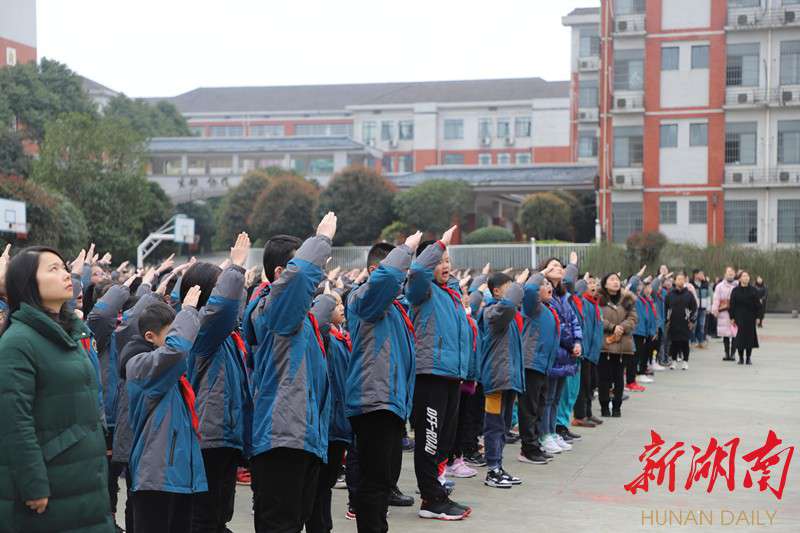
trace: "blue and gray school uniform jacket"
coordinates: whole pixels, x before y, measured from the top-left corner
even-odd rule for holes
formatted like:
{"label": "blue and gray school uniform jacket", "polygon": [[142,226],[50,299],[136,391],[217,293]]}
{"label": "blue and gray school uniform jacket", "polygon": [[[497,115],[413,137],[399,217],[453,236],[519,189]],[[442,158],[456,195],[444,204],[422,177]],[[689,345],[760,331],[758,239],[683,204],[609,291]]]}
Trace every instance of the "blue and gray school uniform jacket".
{"label": "blue and gray school uniform jacket", "polygon": [[[568,290],[562,295],[553,294],[551,304],[558,314],[561,325],[558,349],[556,359],[548,375],[554,377],[564,377],[573,375],[578,371],[579,361],[571,352],[575,344],[582,342],[582,332],[580,324],[570,303],[571,295]],[[567,272],[571,267],[575,269],[574,265],[568,265]]]}
{"label": "blue and gray school uniform jacket", "polygon": [[284,447],[308,451],[327,462],[328,430],[330,415],[330,394],[326,362],[316,321],[309,312],[315,291],[324,275],[322,268],[331,253],[331,240],[324,236],[316,236],[306,240],[277,280],[270,286],[261,289],[249,304],[245,313],[243,328],[245,340],[254,350],[251,356],[253,367],[251,384],[254,406],[251,451],[249,455],[257,455],[279,447]]}
{"label": "blue and gray school uniform jacket", "polygon": [[150,490],[177,493],[195,493],[208,491],[203,461],[197,436],[192,425],[191,413],[186,404],[181,391],[180,379],[187,369],[186,359],[200,326],[199,314],[195,308],[185,308],[176,316],[163,346],[155,348],[141,337],[134,338],[127,349],[145,350],[129,358],[125,367],[127,389],[130,403],[129,418],[133,432],[133,444],[129,465],[133,491]]}
{"label": "blue and gray school uniform jacket", "polygon": [[516,318],[517,310],[523,299],[523,287],[516,283],[512,283],[503,299],[493,301],[484,308],[481,315],[482,329],[485,333],[480,364],[480,380],[485,393],[511,390],[522,393],[525,389],[524,368],[521,334]]}
{"label": "blue and gray school uniform jacket", "polygon": [[349,334],[333,326],[331,322],[331,316],[337,304],[336,300],[332,296],[323,294],[317,297],[311,310],[317,321],[326,346],[326,356],[331,394],[331,405],[328,437],[329,443],[335,441],[349,443],[353,440],[351,424],[345,414],[345,395],[347,372],[351,351]]}
{"label": "blue and gray school uniform jacket", "polygon": [[138,320],[144,310],[154,303],[160,301],[159,296],[153,292],[149,284],[137,292],[140,296],[135,305],[123,313],[121,322],[112,336],[111,346],[116,364],[115,372],[117,379],[117,385],[115,401],[116,425],[113,436],[112,455],[112,460],[116,462],[128,463],[133,441],[133,435],[129,420],[129,403],[126,382],[125,364],[135,353],[124,351],[130,340],[139,335]]}
{"label": "blue and gray school uniform jacket", "polygon": [[641,280],[638,275],[633,275],[630,279],[629,285],[632,292],[637,295],[635,304],[637,316],[639,317],[632,335],[650,338],[655,336],[658,327],[657,322],[657,311],[655,312],[651,302],[641,293]]}
{"label": "blue and gray school uniform jacket", "polygon": [[545,277],[540,273],[536,273],[529,278],[524,287],[523,302],[522,306],[523,330],[522,336],[523,344],[524,364],[525,368],[547,375],[550,371],[555,361],[560,335],[560,322],[555,311],[549,304],[541,302],[539,298],[539,289]]}
{"label": "blue and gray school uniform jacket", "polygon": [[[585,282],[582,280],[576,284],[576,290],[580,295],[583,310],[582,315],[582,343],[583,357],[592,363],[597,365],[602,348],[603,342],[603,331],[602,312],[596,299],[587,293],[587,287]],[[573,301],[578,296],[573,294]]]}
{"label": "blue and gray school uniform jacket", "polygon": [[426,247],[411,265],[405,290],[405,295],[412,308],[413,322],[416,333],[416,374],[430,374],[455,379],[466,379],[472,350],[471,331],[460,298],[452,296],[447,287],[441,287],[435,282],[433,271],[441,260],[446,247],[438,241]]}
{"label": "blue and gray school uniform jacket", "polygon": [[352,351],[347,371],[345,394],[346,403],[345,412],[347,418],[380,410],[390,411],[405,421],[411,413],[416,370],[414,333],[410,326],[408,314],[398,299],[408,269],[411,263],[412,253],[406,245],[401,245],[392,250],[362,285],[350,292],[347,305],[347,317],[352,340]]}
{"label": "blue and gray school uniform jacket", "polygon": [[248,448],[252,429],[252,400],[244,356],[233,335],[236,331],[241,303],[244,295],[244,269],[233,264],[220,274],[207,302],[200,311],[201,326],[188,357],[188,376],[196,395],[196,409],[198,417],[201,449],[222,448],[233,448],[243,452]]}

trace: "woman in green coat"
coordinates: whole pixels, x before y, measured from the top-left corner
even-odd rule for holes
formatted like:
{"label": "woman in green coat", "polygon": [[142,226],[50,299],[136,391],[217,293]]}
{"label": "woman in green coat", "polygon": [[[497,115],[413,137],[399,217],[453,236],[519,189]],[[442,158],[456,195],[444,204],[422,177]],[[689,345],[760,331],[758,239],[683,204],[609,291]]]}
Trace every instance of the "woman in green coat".
{"label": "woman in green coat", "polygon": [[42,247],[30,247],[19,252],[10,262],[6,276],[6,286],[11,316],[10,324],[0,340],[0,503],[0,532],[26,533],[49,532],[114,532],[108,495],[104,437],[97,407],[97,377],[83,345],[90,333],[69,307],[73,295],[71,277],[58,251]]}

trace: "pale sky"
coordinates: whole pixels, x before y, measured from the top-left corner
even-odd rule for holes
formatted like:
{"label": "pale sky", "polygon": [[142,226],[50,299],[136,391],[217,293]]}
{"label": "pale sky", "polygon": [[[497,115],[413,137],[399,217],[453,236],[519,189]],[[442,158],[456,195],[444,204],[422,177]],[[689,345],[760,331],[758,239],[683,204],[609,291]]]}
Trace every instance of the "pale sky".
{"label": "pale sky", "polygon": [[561,25],[561,17],[576,7],[599,6],[599,0],[145,0],[38,0],[38,55],[65,62],[74,71],[130,96],[171,96],[202,86],[279,85],[471,79],[538,76],[551,81],[569,79],[569,29]]}

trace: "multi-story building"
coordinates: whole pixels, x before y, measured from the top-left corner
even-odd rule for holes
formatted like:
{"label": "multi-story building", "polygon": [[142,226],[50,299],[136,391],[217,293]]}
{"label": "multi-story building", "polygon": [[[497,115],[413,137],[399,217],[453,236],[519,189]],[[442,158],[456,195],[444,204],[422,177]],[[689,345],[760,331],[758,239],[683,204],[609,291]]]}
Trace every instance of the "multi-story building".
{"label": "multi-story building", "polygon": [[3,0],[0,4],[0,67],[37,61],[36,18],[36,2],[32,0]]}
{"label": "multi-story building", "polygon": [[601,0],[599,9],[577,9],[562,19],[573,30],[571,133],[578,160],[598,161],[598,213],[605,236],[622,243],[633,231],[659,230],[672,239],[701,244],[727,242],[764,245],[800,243],[800,0]]}

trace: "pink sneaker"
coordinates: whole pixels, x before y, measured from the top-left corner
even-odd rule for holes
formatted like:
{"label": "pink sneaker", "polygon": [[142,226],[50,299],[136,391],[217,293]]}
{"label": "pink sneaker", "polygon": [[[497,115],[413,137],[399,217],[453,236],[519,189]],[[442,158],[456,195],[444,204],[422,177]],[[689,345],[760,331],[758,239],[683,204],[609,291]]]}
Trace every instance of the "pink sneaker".
{"label": "pink sneaker", "polygon": [[447,466],[446,472],[449,476],[457,478],[469,478],[473,477],[477,475],[477,471],[473,469],[466,465],[462,457],[459,457],[454,460],[452,465]]}

